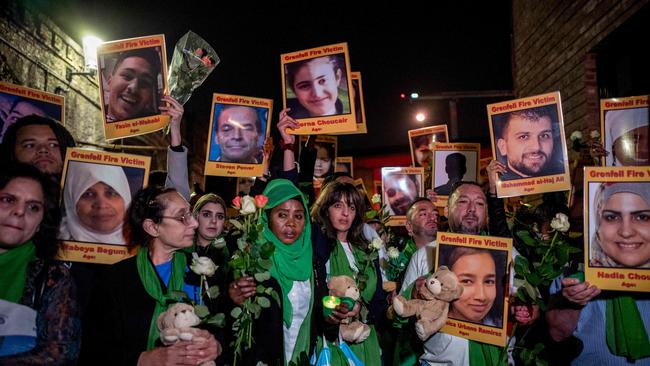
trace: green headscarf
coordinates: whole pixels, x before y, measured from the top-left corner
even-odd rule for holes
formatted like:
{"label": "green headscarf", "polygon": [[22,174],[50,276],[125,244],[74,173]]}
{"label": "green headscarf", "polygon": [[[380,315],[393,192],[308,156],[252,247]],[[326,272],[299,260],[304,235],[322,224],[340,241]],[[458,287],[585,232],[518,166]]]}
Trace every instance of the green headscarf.
{"label": "green headscarf", "polygon": [[[293,312],[291,302],[287,297],[293,286],[294,281],[302,281],[311,280],[310,284],[311,292],[309,310],[299,330],[292,357],[293,361],[302,353],[308,353],[310,344],[311,317],[314,299],[313,270],[312,258],[311,225],[307,203],[305,198],[299,189],[286,179],[275,179],[269,183],[263,193],[268,198],[268,202],[262,215],[263,231],[264,238],[274,244],[275,250],[272,258],[271,276],[277,280],[281,288],[283,301],[282,307],[283,313],[283,322],[288,329],[291,325]],[[266,209],[271,209],[292,198],[301,201],[305,209],[304,218],[305,225],[299,238],[292,244],[283,244],[273,233],[270,228]],[[285,360],[286,365],[290,360]]]}
{"label": "green headscarf", "polygon": [[291,303],[287,297],[293,285],[293,281],[305,281],[311,278],[312,270],[312,251],[310,219],[306,201],[300,190],[287,179],[275,179],[269,183],[263,193],[269,199],[265,209],[271,209],[290,199],[295,198],[302,202],[305,209],[305,225],[299,238],[291,245],[284,244],[273,234],[269,226],[269,219],[265,210],[262,214],[263,234],[265,239],[274,244],[275,251],[272,257],[273,264],[270,275],[278,281],[282,290],[283,302],[283,321],[288,328],[291,324],[292,312]]}

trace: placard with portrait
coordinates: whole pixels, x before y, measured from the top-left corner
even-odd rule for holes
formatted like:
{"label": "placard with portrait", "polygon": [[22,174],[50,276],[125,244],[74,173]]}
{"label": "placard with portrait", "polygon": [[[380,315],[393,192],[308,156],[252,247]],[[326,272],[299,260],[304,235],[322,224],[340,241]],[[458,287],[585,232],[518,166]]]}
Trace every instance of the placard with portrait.
{"label": "placard with portrait", "polygon": [[165,128],[168,124],[170,117],[162,114],[159,108],[163,104],[162,97],[167,88],[165,39],[163,34],[106,42],[97,47],[98,71],[102,114],[104,122],[105,139],[109,140],[145,134]]}
{"label": "placard with portrait", "polygon": [[410,205],[418,197],[422,197],[424,193],[423,168],[405,167],[385,167],[381,169],[382,179],[382,201],[385,205],[386,214],[390,216],[388,225],[395,226],[403,226],[406,222],[406,214]]}
{"label": "placard with portrait", "polygon": [[607,152],[606,158],[601,159],[604,166],[650,166],[649,151],[650,147],[648,137],[650,132],[650,128],[648,116],[650,97],[649,95],[619,98],[601,99],[600,104],[601,136],[603,147]]}
{"label": "placard with portrait", "polygon": [[512,255],[512,238],[472,235],[443,232],[437,232],[436,263],[435,268],[445,266],[455,273],[463,290],[462,296],[450,304],[447,323],[439,331],[476,341],[501,346],[506,346],[510,283],[509,271]]}
{"label": "placard with portrait", "polygon": [[415,167],[421,167],[428,168],[432,160],[431,148],[433,143],[444,143],[448,142],[448,131],[446,123],[445,125],[440,125],[432,126],[411,130],[408,131],[409,142],[412,160],[412,165]]}
{"label": "placard with portrait", "polygon": [[60,95],[0,81],[0,142],[2,142],[5,133],[9,126],[13,124],[19,119],[26,116],[35,115],[50,118],[64,124],[65,120],[65,98]]}
{"label": "placard with portrait", "polygon": [[335,172],[341,172],[349,174],[352,177],[354,177],[353,168],[354,168],[353,163],[353,157],[349,156],[337,156],[336,159],[336,163]]}
{"label": "placard with portrait", "polygon": [[355,107],[351,91],[353,90],[347,42],[335,44],[282,54],[281,59],[283,98],[283,107],[289,109],[287,114],[298,122],[300,127],[290,132],[299,135],[328,134],[342,132],[352,132],[357,130]]}
{"label": "placard with portrait", "polygon": [[363,134],[367,133],[367,125],[363,92],[362,79],[361,72],[356,72],[354,71],[350,73],[352,82],[353,98],[354,107],[355,111],[356,130],[351,132],[340,132],[334,133],[338,135],[355,134]]}
{"label": "placard with portrait", "polygon": [[585,268],[585,280],[603,290],[650,292],[650,167],[584,167],[584,227],[586,231],[584,238]]}
{"label": "placard with portrait", "polygon": [[521,196],[548,192],[569,190],[571,185],[560,95],[559,91],[545,94],[487,105],[492,145],[493,158],[503,163],[507,171],[497,177],[497,197]]}
{"label": "placard with portrait", "polygon": [[[315,139],[313,145],[315,149],[316,157],[314,164],[314,171],[313,178],[316,180],[322,180],[336,171],[337,151],[337,136],[318,135],[311,137]],[[300,145],[298,150],[299,156],[302,154],[304,147],[308,140],[309,136],[299,136]]]}
{"label": "placard with portrait", "polygon": [[463,181],[477,182],[478,180],[480,149],[480,143],[437,143],[432,147],[433,163],[432,186],[437,196],[436,206],[445,207],[447,204],[448,197],[455,183]]}
{"label": "placard with portrait", "polygon": [[63,219],[60,226],[59,237],[63,242],[62,250],[58,253],[58,258],[63,260],[109,264],[115,263],[134,254],[127,245],[123,230],[127,210],[136,192],[147,185],[151,161],[150,157],[137,155],[73,148],[68,148],[66,154],[61,184],[62,185],[61,206]]}
{"label": "placard with portrait", "polygon": [[269,124],[272,113],[273,100],[269,99],[223,94],[213,94],[209,133],[204,172],[208,175],[234,177],[262,176],[266,157],[264,150],[264,145],[270,133]]}

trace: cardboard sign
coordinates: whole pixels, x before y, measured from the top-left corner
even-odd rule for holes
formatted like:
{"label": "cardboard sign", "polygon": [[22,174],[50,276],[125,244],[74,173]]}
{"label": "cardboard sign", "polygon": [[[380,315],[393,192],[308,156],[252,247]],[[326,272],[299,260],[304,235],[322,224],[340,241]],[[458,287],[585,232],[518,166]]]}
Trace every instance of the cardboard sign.
{"label": "cardboard sign", "polygon": [[50,93],[43,91],[3,82],[0,81],[0,142],[2,142],[5,133],[9,126],[13,124],[20,118],[31,115],[36,115],[53,119],[64,125],[65,119],[65,98],[59,95]]}
{"label": "cardboard sign", "polygon": [[290,108],[289,115],[299,123],[301,127],[291,132],[298,135],[323,134],[331,134],[341,132],[352,132],[357,130],[355,107],[350,91],[353,90],[350,72],[350,65],[347,42],[283,54],[281,56],[283,99],[283,108]]}
{"label": "cardboard sign", "polygon": [[645,166],[650,165],[648,147],[648,136],[650,129],[648,115],[650,95],[607,99],[600,99],[601,140],[604,148],[608,153],[605,159],[601,159],[604,166]]}
{"label": "cardboard sign", "polygon": [[500,175],[497,184],[497,197],[521,196],[556,191],[569,190],[571,186],[560,96],[559,91],[546,94],[491,104],[487,106],[492,142],[493,159],[500,160],[507,168],[507,172]]}
{"label": "cardboard sign", "polygon": [[62,210],[63,220],[60,226],[59,239],[63,240],[63,245],[57,257],[62,260],[109,264],[115,263],[134,254],[126,244],[123,233],[123,226],[127,209],[136,192],[147,185],[150,167],[151,158],[146,156],[69,148],[66,153],[62,178]]}
{"label": "cardboard sign", "polygon": [[363,134],[367,133],[367,124],[366,120],[364,99],[363,94],[362,79],[361,72],[350,72],[351,75],[353,91],[353,99],[355,111],[356,130],[352,132],[340,132],[336,133],[337,135],[356,134]]}
{"label": "cardboard sign", "polygon": [[433,167],[432,186],[437,196],[436,206],[443,207],[447,206],[448,197],[454,184],[460,181],[468,181],[477,182],[478,180],[480,149],[480,143],[436,143],[433,149]]}
{"label": "cardboard sign", "polygon": [[145,134],[165,128],[169,122],[170,117],[161,113],[160,109],[162,97],[167,89],[166,60],[166,52],[164,34],[144,37],[134,38],[103,43],[97,50],[99,69],[99,80],[102,114],[104,121],[105,138],[108,140]]}
{"label": "cardboard sign", "polygon": [[386,212],[390,217],[388,225],[395,226],[403,226],[406,222],[406,214],[409,206],[416,198],[424,195],[423,168],[403,167],[386,167],[382,169],[382,200],[386,205]]}
{"label": "cardboard sign", "polygon": [[[506,344],[510,280],[508,273],[512,256],[512,239],[497,237],[438,232],[436,242],[436,263],[435,268],[445,265],[458,276],[460,282],[464,287],[463,295],[450,304],[447,323],[441,328],[442,332],[480,342],[501,346]],[[476,294],[481,290],[482,296],[478,300]]]}
{"label": "cardboard sign", "polygon": [[[337,136],[332,136],[319,135],[315,136],[314,147],[316,150],[316,159],[314,163],[314,179],[317,179],[321,181],[326,177],[334,173],[336,168],[337,154]],[[300,157],[303,147],[308,140],[308,136],[299,136],[300,144],[298,153]]]}
{"label": "cardboard sign", "polygon": [[427,162],[431,162],[432,158],[431,149],[433,145],[432,144],[448,142],[448,134],[447,125],[437,125],[435,126],[425,127],[408,131],[409,142],[412,160],[412,165],[415,167],[428,167]]}
{"label": "cardboard sign", "polygon": [[344,172],[350,174],[350,176],[354,177],[353,168],[353,157],[349,156],[337,156],[336,159],[336,163],[335,172]]}
{"label": "cardboard sign", "polygon": [[650,167],[584,167],[584,228],[588,230],[584,238],[585,268],[585,280],[603,290],[649,292],[650,288],[650,245],[643,233],[650,231],[650,223],[647,219],[650,215]]}
{"label": "cardboard sign", "polygon": [[269,123],[272,113],[273,100],[243,96],[220,94],[213,94],[209,139],[206,155],[204,172],[208,175],[236,177],[262,176],[265,162],[264,144],[270,133]]}

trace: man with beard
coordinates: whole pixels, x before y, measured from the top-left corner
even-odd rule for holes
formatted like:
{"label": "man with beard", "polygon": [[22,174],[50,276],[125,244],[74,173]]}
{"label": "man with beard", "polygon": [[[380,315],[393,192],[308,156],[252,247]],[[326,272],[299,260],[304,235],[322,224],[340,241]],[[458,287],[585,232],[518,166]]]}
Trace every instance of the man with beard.
{"label": "man with beard", "polygon": [[388,206],[390,215],[401,216],[405,216],[410,205],[415,199],[418,193],[418,188],[415,176],[407,174],[398,174],[393,174],[387,175],[384,181],[384,191],[388,202]]}
{"label": "man with beard", "polygon": [[411,238],[407,243],[403,251],[405,252],[415,252],[410,259],[403,281],[401,291],[402,292],[407,288],[418,278],[425,275],[431,271],[435,263],[435,241],[437,232],[438,214],[437,208],[434,205],[428,198],[418,197],[410,206],[407,212],[406,228]]}
{"label": "man with beard", "polygon": [[536,108],[511,112],[507,117],[501,129],[501,133],[496,142],[500,155],[504,157],[507,164],[507,171],[501,175],[500,180],[511,180],[563,173],[563,167],[553,161],[554,141],[552,112],[549,106]]}
{"label": "man with beard", "polygon": [[258,158],[262,151],[259,142],[260,135],[263,135],[261,123],[256,109],[251,107],[236,105],[229,105],[223,107],[217,121],[217,129],[214,139],[215,144],[219,144],[220,156],[218,161],[246,164],[254,164],[259,163]]}

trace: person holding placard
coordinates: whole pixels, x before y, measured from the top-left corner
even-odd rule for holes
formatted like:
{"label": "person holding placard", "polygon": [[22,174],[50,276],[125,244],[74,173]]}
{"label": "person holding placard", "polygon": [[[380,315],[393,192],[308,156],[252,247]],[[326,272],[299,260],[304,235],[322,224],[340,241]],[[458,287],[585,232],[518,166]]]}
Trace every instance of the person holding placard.
{"label": "person holding placard", "polygon": [[325,56],[293,62],[285,65],[287,84],[293,91],[297,98],[287,99],[287,107],[289,115],[293,118],[303,118],[343,114],[344,107],[339,97],[338,89],[345,74],[341,65],[343,61],[336,55]]}

